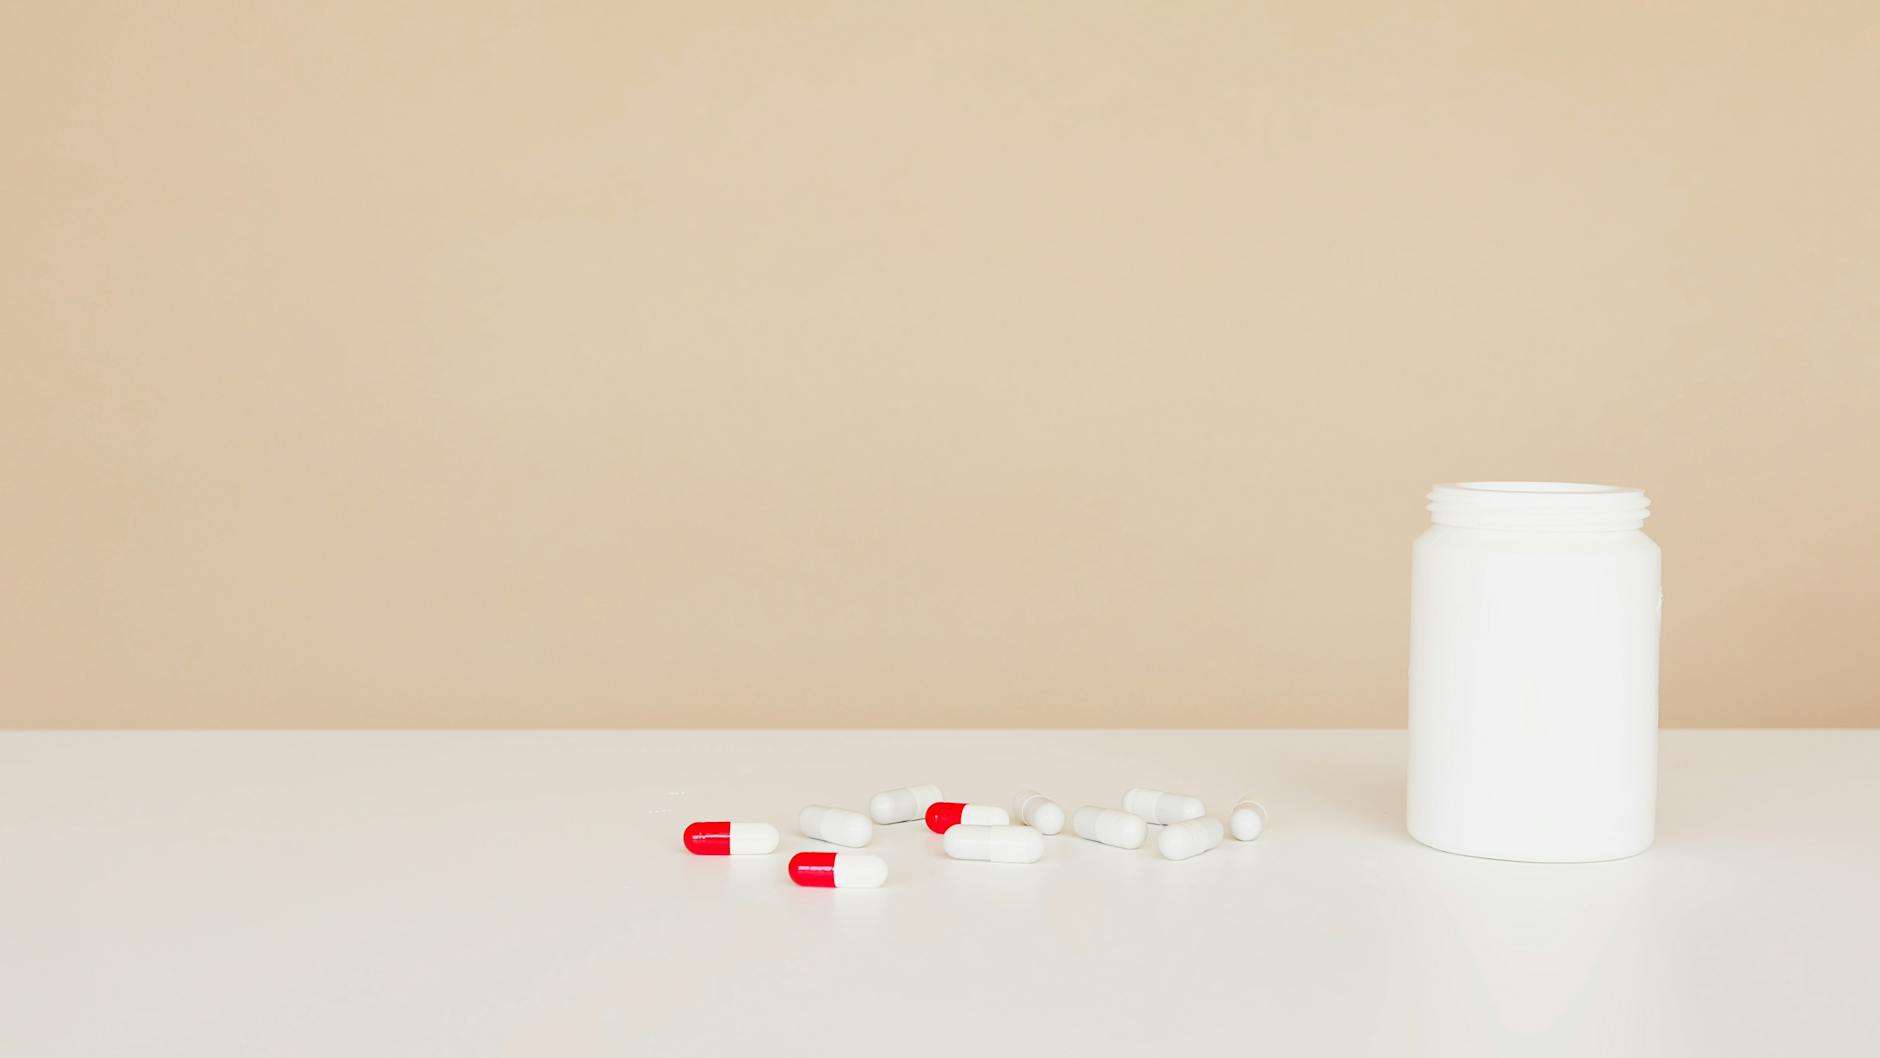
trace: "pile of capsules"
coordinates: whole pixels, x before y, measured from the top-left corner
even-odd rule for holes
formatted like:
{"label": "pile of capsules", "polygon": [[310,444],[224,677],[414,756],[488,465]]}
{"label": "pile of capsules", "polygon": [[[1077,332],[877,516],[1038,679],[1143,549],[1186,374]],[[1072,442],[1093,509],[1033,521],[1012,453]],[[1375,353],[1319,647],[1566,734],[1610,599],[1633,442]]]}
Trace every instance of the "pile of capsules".
{"label": "pile of capsules", "polygon": [[[929,830],[942,835],[945,854],[955,859],[1007,863],[1035,863],[1044,856],[1044,836],[1060,834],[1067,818],[1063,808],[1040,793],[1028,790],[1016,803],[1017,826],[1005,809],[989,805],[944,801],[937,786],[924,785],[880,792],[870,800],[869,814],[823,805],[809,805],[798,816],[799,830],[809,837],[851,848],[862,848],[872,841],[875,824],[891,824],[924,818]],[[1195,797],[1135,787],[1124,793],[1121,810],[1085,805],[1070,815],[1071,831],[1081,838],[1124,849],[1139,849],[1146,841],[1149,823],[1164,826],[1156,845],[1164,858],[1186,860],[1218,846],[1229,829],[1238,841],[1253,841],[1264,831],[1267,813],[1261,803],[1245,798],[1231,811],[1228,826],[1206,814],[1205,805]],[[788,862],[788,875],[800,886],[831,888],[875,888],[885,883],[889,868],[882,857],[859,853],[800,852]],[[683,839],[686,849],[698,855],[763,855],[775,851],[781,841],[777,828],[769,823],[695,822],[685,828]]]}

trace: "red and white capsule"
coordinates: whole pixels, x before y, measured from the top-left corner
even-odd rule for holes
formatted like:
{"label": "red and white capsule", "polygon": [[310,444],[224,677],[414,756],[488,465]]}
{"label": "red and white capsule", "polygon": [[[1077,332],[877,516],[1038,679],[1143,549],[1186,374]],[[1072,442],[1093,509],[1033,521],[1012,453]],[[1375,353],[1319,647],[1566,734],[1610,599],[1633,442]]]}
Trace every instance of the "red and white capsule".
{"label": "red and white capsule", "polygon": [[876,888],[882,885],[888,874],[887,863],[880,857],[867,854],[805,851],[792,856],[787,867],[791,880],[800,886],[832,888]]}
{"label": "red and white capsule", "polygon": [[780,834],[776,827],[767,823],[742,823],[721,821],[694,822],[685,828],[683,836],[684,846],[691,852],[698,855],[761,855],[773,852],[779,844]]}
{"label": "red and white capsule", "polygon": [[993,806],[953,802],[936,802],[927,809],[925,819],[929,829],[935,833],[943,834],[953,826],[961,824],[992,826],[1005,826],[1010,824],[1010,818],[1005,809]]}

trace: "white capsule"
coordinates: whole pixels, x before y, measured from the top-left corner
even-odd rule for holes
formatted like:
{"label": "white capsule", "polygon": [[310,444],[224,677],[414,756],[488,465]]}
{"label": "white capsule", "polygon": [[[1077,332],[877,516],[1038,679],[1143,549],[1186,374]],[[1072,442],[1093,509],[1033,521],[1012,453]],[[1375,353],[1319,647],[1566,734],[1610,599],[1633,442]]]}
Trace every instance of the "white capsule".
{"label": "white capsule", "polygon": [[1240,802],[1233,809],[1230,820],[1231,829],[1234,837],[1241,841],[1251,841],[1259,837],[1264,830],[1267,814],[1265,808],[1259,802],[1248,799]]}
{"label": "white capsule", "polygon": [[989,826],[961,824],[947,829],[943,839],[943,846],[947,855],[955,859],[988,861],[995,863],[1035,863],[1043,856],[1044,844],[1040,832],[1029,826]]}
{"label": "white capsule", "polygon": [[807,836],[850,847],[866,846],[872,838],[873,825],[869,818],[858,812],[822,805],[811,805],[803,809],[799,816],[799,829]]}
{"label": "white capsule", "polygon": [[931,785],[921,785],[880,792],[872,797],[869,804],[869,815],[876,824],[890,824],[922,818],[930,805],[942,799],[942,794],[938,787]]}
{"label": "white capsule", "polygon": [[1141,788],[1131,788],[1123,797],[1123,809],[1151,823],[1170,824],[1201,817],[1207,813],[1205,807],[1199,799],[1189,796]]}
{"label": "white capsule", "polygon": [[1142,819],[1130,813],[1093,806],[1084,806],[1075,811],[1072,818],[1072,829],[1079,837],[1124,849],[1140,848],[1146,837],[1146,825]]}
{"label": "white capsule", "polygon": [[1183,860],[1200,854],[1217,846],[1223,838],[1224,828],[1220,820],[1212,817],[1203,817],[1169,825],[1160,835],[1158,849],[1164,857],[1171,860]]}
{"label": "white capsule", "polygon": [[1064,810],[1057,804],[1036,791],[1028,791],[1018,801],[1016,815],[1023,823],[1036,829],[1044,835],[1055,835],[1062,831],[1065,820]]}

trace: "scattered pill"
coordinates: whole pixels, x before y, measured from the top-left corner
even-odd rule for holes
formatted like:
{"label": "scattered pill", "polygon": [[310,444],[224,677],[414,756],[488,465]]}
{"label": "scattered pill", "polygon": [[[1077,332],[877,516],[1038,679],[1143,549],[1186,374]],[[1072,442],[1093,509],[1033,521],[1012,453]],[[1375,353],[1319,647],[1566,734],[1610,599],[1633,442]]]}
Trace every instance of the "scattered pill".
{"label": "scattered pill", "polygon": [[1189,796],[1142,788],[1131,788],[1123,797],[1123,810],[1152,823],[1171,824],[1201,817],[1207,813],[1205,807],[1199,799]]}
{"label": "scattered pill", "polygon": [[696,855],[723,855],[768,854],[777,848],[780,838],[777,828],[769,823],[744,823],[712,821],[692,823],[685,828],[683,836],[684,846]]}
{"label": "scattered pill", "polygon": [[1169,825],[1159,837],[1158,848],[1164,857],[1171,860],[1181,860],[1193,857],[1216,847],[1223,838],[1224,828],[1220,820],[1212,817],[1203,817]]}
{"label": "scattered pill", "polygon": [[1124,849],[1140,848],[1146,837],[1146,824],[1142,818],[1127,812],[1090,806],[1085,806],[1078,809],[1072,816],[1072,829],[1079,837]]}
{"label": "scattered pill", "polygon": [[1019,800],[1016,814],[1020,821],[1046,835],[1055,835],[1062,831],[1066,819],[1063,808],[1037,791],[1028,791]]}
{"label": "scattered pill", "polygon": [[1251,841],[1259,837],[1264,829],[1267,814],[1265,808],[1259,802],[1248,799],[1242,801],[1235,806],[1231,814],[1230,825],[1234,837],[1241,841]]}
{"label": "scattered pill", "polygon": [[890,824],[922,818],[929,806],[941,799],[942,795],[938,787],[931,785],[921,785],[880,792],[872,797],[869,804],[869,815],[876,824]]}
{"label": "scattered pill", "polygon": [[1030,826],[995,826],[962,824],[951,827],[944,834],[943,847],[947,855],[955,859],[988,861],[995,863],[1035,863],[1043,856],[1044,844],[1040,831]]}
{"label": "scattered pill", "polygon": [[928,807],[925,816],[927,826],[935,833],[945,833],[950,827],[961,824],[992,826],[1010,825],[1010,817],[1004,809],[993,806],[952,802],[937,802]]}
{"label": "scattered pill", "polygon": [[866,846],[872,838],[873,825],[867,816],[850,810],[821,805],[810,805],[802,810],[799,816],[799,828],[804,835],[850,847]]}
{"label": "scattered pill", "polygon": [[888,874],[887,864],[881,857],[865,854],[822,852],[801,852],[792,857],[788,865],[788,874],[797,885],[809,887],[858,888],[875,888],[882,885]]}

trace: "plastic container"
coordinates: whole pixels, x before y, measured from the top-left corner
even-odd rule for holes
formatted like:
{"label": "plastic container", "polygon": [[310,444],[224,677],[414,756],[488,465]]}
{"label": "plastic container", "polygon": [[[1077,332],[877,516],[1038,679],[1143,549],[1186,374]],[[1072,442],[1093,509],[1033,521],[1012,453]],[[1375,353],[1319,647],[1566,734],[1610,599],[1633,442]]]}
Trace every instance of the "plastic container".
{"label": "plastic container", "polygon": [[1650,501],[1641,490],[1597,485],[1531,482],[1477,482],[1436,486],[1429,495],[1432,524],[1413,544],[1407,824],[1413,838],[1436,849],[1475,856],[1524,861],[1573,862],[1615,859],[1643,852],[1653,841],[1656,793],[1658,662],[1661,601],[1659,547],[1641,531]]}

